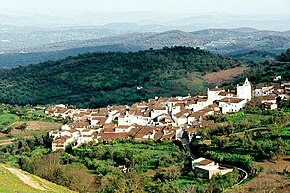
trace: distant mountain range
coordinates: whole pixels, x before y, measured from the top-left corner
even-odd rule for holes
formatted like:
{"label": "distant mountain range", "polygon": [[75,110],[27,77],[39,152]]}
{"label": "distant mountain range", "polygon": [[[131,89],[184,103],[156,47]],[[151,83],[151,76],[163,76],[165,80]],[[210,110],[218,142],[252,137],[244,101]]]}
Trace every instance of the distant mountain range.
{"label": "distant mountain range", "polygon": [[163,47],[180,46],[199,47],[216,53],[233,56],[243,54],[254,51],[268,52],[272,54],[279,54],[290,47],[290,31],[286,31],[282,32],[276,31],[259,30],[247,27],[232,29],[209,29],[192,32],[187,32],[179,30],[173,30],[162,32],[149,32],[152,31],[161,31],[164,29],[155,25],[140,25],[127,23],[105,25],[100,27],[71,27],[52,29],[46,29],[31,27],[2,26],[0,30],[0,67],[11,67],[15,66],[41,62],[48,60],[52,60],[64,58],[71,55],[75,55],[87,52],[102,51],[100,52],[117,51],[127,52],[143,50],[151,48],[159,49]]}

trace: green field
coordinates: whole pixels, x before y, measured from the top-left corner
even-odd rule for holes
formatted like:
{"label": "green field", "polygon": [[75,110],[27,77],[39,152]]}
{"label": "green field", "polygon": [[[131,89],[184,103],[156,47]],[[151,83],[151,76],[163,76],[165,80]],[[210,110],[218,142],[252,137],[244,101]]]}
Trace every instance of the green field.
{"label": "green field", "polygon": [[[49,125],[43,122],[51,123],[53,129],[57,125],[53,123],[58,123],[62,124],[62,121],[58,121],[48,117],[44,112],[44,110],[36,107],[28,106],[23,106],[23,107],[4,104],[0,104],[0,140],[8,140],[14,138],[19,138],[27,136],[32,136],[35,134],[46,132],[48,126]],[[22,130],[16,129],[15,128],[25,123],[27,127]]]}
{"label": "green field", "polygon": [[[90,157],[100,164],[105,160],[107,164],[111,163],[111,166],[115,166],[119,163],[122,163],[122,158],[126,157],[130,159],[136,169],[140,172],[145,173],[149,170],[155,170],[161,167],[167,167],[180,162],[183,158],[179,156],[184,153],[184,157],[186,155],[185,153],[180,150],[178,146],[171,142],[167,143],[160,143],[150,142],[144,143],[134,142],[136,143],[122,142],[115,143],[108,145],[99,145],[91,147],[79,148],[73,150],[72,154],[78,157],[79,160],[88,155],[93,155]],[[99,152],[100,156],[95,156],[93,152]],[[102,158],[97,160],[94,158],[98,158],[100,157]]]}
{"label": "green field", "polygon": [[8,110],[4,110],[1,114],[0,112],[0,125],[4,127],[7,126],[8,126],[13,123],[19,120],[19,117],[17,115],[13,114],[9,111]]}

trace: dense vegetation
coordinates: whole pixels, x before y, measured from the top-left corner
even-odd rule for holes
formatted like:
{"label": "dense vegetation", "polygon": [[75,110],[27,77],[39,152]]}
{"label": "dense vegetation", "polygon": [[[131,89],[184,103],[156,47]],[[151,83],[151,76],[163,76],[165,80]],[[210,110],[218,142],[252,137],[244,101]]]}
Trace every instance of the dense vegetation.
{"label": "dense vegetation", "polygon": [[263,51],[253,50],[255,51],[252,51],[245,53],[236,54],[230,55],[231,57],[236,58],[245,62],[265,62],[266,60],[273,59],[277,57],[277,55],[269,52]]}
{"label": "dense vegetation", "polygon": [[207,157],[217,161],[243,168],[252,176],[258,175],[259,170],[258,166],[254,163],[255,161],[274,160],[278,159],[285,154],[290,155],[290,146],[289,135],[290,117],[289,108],[290,106],[278,111],[265,110],[252,103],[257,103],[257,101],[251,101],[243,111],[235,114],[225,115],[214,115],[210,118],[219,124],[215,128],[203,129],[198,132],[203,136],[203,140],[194,140],[191,145],[196,151],[197,155],[201,156],[204,155]]}
{"label": "dense vegetation", "polygon": [[[153,141],[142,142],[118,140],[110,144],[92,144],[75,149],[67,148],[66,152],[62,151],[51,153],[48,147],[52,140],[47,136],[43,135],[24,140],[19,140],[10,145],[0,148],[0,161],[16,165],[22,169],[58,184],[69,187],[70,189],[82,192],[152,192],[160,193],[200,192],[220,192],[230,187],[237,182],[238,177],[238,173],[230,173],[224,176],[216,176],[211,181],[204,179],[197,178],[191,170],[191,157],[179,148],[180,144],[171,142],[151,142]],[[120,166],[125,166],[129,169],[124,172]]]}
{"label": "dense vegetation", "polygon": [[286,52],[281,54],[278,58],[281,62],[290,62],[290,47]]}
{"label": "dense vegetation", "polygon": [[[248,77],[254,87],[258,85],[260,85],[260,86],[269,84],[273,82],[273,77],[277,76],[281,76],[282,77],[281,81],[289,81],[290,79],[290,75],[288,72],[290,71],[289,58],[290,54],[290,50],[288,48],[288,50],[275,58],[268,58],[266,54],[264,58],[260,55],[259,57],[262,57],[257,61],[251,61],[251,59],[247,60],[249,59],[238,58],[245,61],[248,60],[248,66],[249,66],[248,70],[238,77],[229,82],[222,85],[228,89],[234,89],[235,85],[244,81],[246,77],[247,79]],[[266,60],[265,63],[261,61]],[[256,55],[255,52],[254,55]]]}
{"label": "dense vegetation", "polygon": [[[199,49],[180,47],[172,47],[159,50],[150,50],[133,53],[89,53],[56,61],[50,61],[36,65],[32,65],[25,67],[20,67],[13,69],[2,69],[0,72],[0,102],[11,104],[19,104],[23,105],[30,104],[67,103],[76,105],[80,107],[97,107],[112,104],[129,103],[153,97],[157,95],[167,96],[182,95],[199,92],[205,89],[207,85],[202,79],[202,75],[206,73],[234,67],[241,65],[241,62],[230,58],[210,53]],[[135,86],[142,86],[143,90],[137,90]]]}

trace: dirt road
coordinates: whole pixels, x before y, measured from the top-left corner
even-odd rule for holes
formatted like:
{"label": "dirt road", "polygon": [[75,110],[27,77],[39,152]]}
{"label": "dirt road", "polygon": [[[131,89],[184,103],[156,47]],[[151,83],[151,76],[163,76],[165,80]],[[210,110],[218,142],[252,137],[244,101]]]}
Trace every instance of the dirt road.
{"label": "dirt road", "polygon": [[28,176],[20,171],[20,170],[14,168],[10,168],[5,166],[4,167],[12,173],[18,176],[20,179],[21,180],[26,184],[32,187],[33,188],[40,190],[44,190],[42,191],[47,190],[41,186],[40,185],[40,184],[36,182],[29,176]]}

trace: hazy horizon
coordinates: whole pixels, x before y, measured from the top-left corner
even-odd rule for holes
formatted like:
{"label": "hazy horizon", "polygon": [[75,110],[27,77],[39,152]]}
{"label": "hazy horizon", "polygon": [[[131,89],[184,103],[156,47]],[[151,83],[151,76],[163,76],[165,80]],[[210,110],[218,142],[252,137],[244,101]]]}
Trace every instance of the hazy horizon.
{"label": "hazy horizon", "polygon": [[106,12],[110,13],[119,12],[137,12],[160,11],[172,13],[183,13],[206,14],[219,13],[240,15],[257,14],[272,14],[283,15],[290,13],[290,0],[245,0],[241,1],[225,0],[192,0],[190,1],[184,0],[120,0],[93,1],[91,0],[51,0],[47,1],[31,0],[0,0],[0,13],[12,15],[21,15],[42,14],[62,16],[72,16],[88,12]]}
{"label": "hazy horizon", "polygon": [[[48,1],[30,0],[0,0],[0,15],[5,18],[0,19],[0,25],[32,26],[53,28],[60,27],[98,25],[103,25],[111,23],[133,23],[145,25],[149,24],[169,26],[173,28],[189,31],[211,28],[227,28],[250,27],[258,29],[274,30],[283,31],[290,30],[290,0],[246,0],[242,1],[224,0],[193,0],[189,1],[185,0],[124,0],[120,1],[114,0],[101,1],[83,0],[52,0]],[[11,18],[4,17],[5,15],[11,16]]]}

